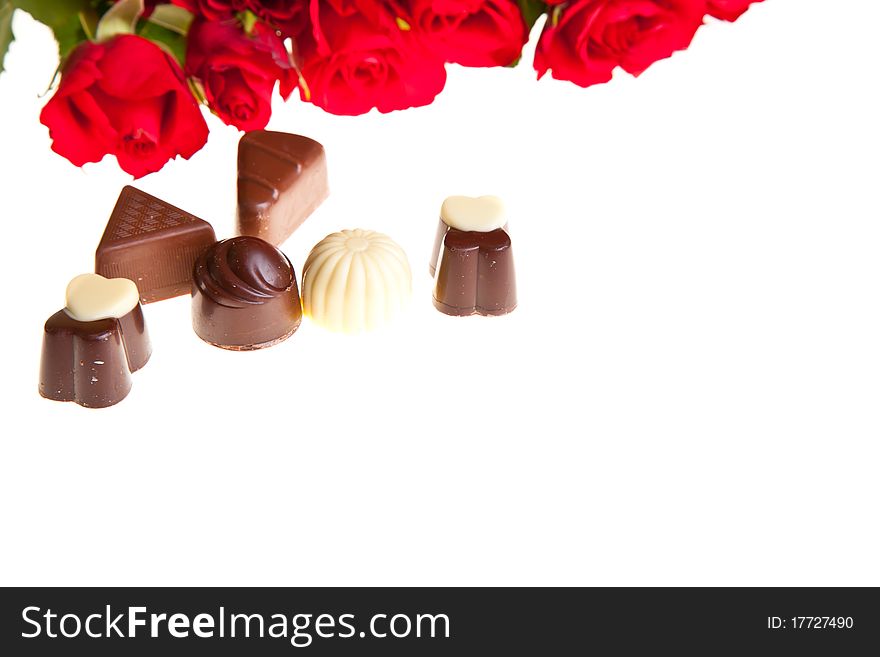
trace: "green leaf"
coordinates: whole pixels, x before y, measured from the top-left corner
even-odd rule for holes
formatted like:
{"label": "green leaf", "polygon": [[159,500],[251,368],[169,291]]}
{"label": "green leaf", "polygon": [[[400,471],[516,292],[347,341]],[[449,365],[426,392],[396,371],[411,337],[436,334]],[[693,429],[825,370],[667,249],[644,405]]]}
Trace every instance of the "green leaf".
{"label": "green leaf", "polygon": [[148,19],[150,22],[184,36],[187,35],[190,26],[194,18],[193,14],[181,7],[170,4],[164,4],[156,6]]}
{"label": "green leaf", "polygon": [[144,0],[118,0],[102,17],[98,23],[95,38],[99,42],[106,41],[118,35],[125,34],[133,34],[139,18],[144,13]]}
{"label": "green leaf", "polygon": [[173,57],[183,67],[185,63],[186,49],[186,37],[178,32],[149,21],[143,21],[138,31],[139,35],[155,43]]}
{"label": "green leaf", "polygon": [[90,37],[98,20],[90,0],[64,0],[60,2],[56,0],[12,0],[12,6],[23,10],[32,15],[34,19],[48,26],[52,30],[59,45],[59,56],[63,60],[76,45]]}
{"label": "green leaf", "polygon": [[0,0],[0,73],[4,72],[4,60],[9,47],[14,38],[12,30],[12,17],[14,10],[13,6],[9,0]]}
{"label": "green leaf", "polygon": [[537,21],[540,16],[547,10],[547,6],[545,3],[538,0],[518,0],[519,5],[528,29],[530,31]]}

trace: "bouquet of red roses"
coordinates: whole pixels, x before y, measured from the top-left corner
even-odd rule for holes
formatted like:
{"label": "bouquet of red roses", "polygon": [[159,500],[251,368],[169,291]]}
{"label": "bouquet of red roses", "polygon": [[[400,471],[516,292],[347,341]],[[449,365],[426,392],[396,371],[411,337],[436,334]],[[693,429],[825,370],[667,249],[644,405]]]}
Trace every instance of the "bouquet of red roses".
{"label": "bouquet of red roses", "polygon": [[585,87],[609,81],[617,66],[636,76],[656,61],[688,46],[707,15],[732,22],[756,0],[317,0],[0,0],[0,64],[11,39],[12,9],[24,9],[54,30],[61,56],[58,87],[41,114],[41,121],[49,128],[55,151],[79,166],[113,153],[124,170],[138,177],[157,170],[175,156],[190,157],[205,144],[209,131],[199,106],[204,104],[226,123],[246,131],[265,127],[270,117],[272,95],[277,91],[285,100],[297,89],[301,98],[335,114],[356,115],[375,109],[384,112],[429,104],[445,86],[447,63],[473,67],[511,66],[518,62],[532,26],[546,13],[533,64],[540,78],[546,73]]}

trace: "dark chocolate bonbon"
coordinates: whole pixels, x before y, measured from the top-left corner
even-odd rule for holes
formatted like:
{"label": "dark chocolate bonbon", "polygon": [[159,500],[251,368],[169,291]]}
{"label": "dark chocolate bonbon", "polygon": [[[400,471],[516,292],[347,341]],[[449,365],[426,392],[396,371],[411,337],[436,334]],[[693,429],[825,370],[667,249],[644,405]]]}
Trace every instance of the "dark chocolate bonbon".
{"label": "dark chocolate bonbon", "polygon": [[445,314],[457,316],[478,315],[502,315],[513,311],[517,306],[516,283],[511,241],[507,229],[504,205],[498,197],[486,196],[477,198],[454,196],[444,200],[429,269],[434,279],[433,301],[436,308]]}
{"label": "dark chocolate bonbon", "polygon": [[450,227],[445,233],[442,240],[436,269],[433,300],[435,307],[445,314],[459,316],[476,314],[485,315],[502,315],[513,311],[517,304],[515,277],[511,241],[507,232],[500,228],[490,232],[462,231]]}
{"label": "dark chocolate bonbon", "polygon": [[[42,396],[57,401],[72,401],[82,406],[96,408],[111,406],[127,397],[132,385],[131,373],[141,369],[151,357],[151,345],[141,305],[137,300],[137,293],[130,281],[124,281],[132,288],[130,293],[117,294],[110,284],[115,283],[93,274],[89,274],[75,278],[68,287],[68,307],[52,315],[45,324],[40,370],[39,391]],[[126,297],[134,304],[128,312],[124,311]]]}

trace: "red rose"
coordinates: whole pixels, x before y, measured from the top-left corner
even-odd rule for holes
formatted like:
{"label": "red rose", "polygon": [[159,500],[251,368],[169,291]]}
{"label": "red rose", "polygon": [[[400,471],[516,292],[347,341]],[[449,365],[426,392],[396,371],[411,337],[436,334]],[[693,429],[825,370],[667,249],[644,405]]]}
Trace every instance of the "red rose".
{"label": "red rose", "polygon": [[297,43],[301,58],[301,73],[307,86],[301,90],[301,96],[331,113],[349,115],[366,113],[375,106],[381,113],[429,104],[445,85],[446,73],[442,58],[428,51],[412,30],[403,29],[390,4],[376,0],[310,0],[311,30],[303,34]]}
{"label": "red rose", "polygon": [[762,0],[708,0],[708,8],[707,13],[716,18],[729,21],[735,21],[754,3],[764,1]]}
{"label": "red rose", "polygon": [[115,154],[122,169],[138,178],[159,169],[177,154],[189,159],[207,141],[208,129],[199,107],[187,86],[180,68],[172,58],[150,41],[133,35],[122,35],[100,44],[85,42],[72,52],[65,65],[58,89],[41,112],[40,121],[49,128],[54,150],[77,166],[99,161],[107,154]]}
{"label": "red rose", "polygon": [[575,0],[552,10],[538,44],[534,64],[540,78],[550,69],[554,78],[568,80],[584,87],[609,81],[615,68],[619,66],[634,75],[639,75],[653,63],[689,46],[696,31],[702,23],[706,8],[706,0]]}
{"label": "red rose", "polygon": [[280,93],[286,100],[296,86],[297,79],[284,44],[272,29],[260,21],[255,24],[251,35],[245,35],[236,19],[214,22],[199,18],[194,21],[189,32],[186,60],[186,73],[201,80],[209,106],[226,123],[247,131],[265,128],[271,114],[271,97],[276,81],[280,81]]}
{"label": "red rose", "polygon": [[419,31],[428,42],[430,47],[447,61],[467,66],[506,66],[518,59],[528,38],[528,32],[519,6],[515,0],[408,0],[413,29]]}

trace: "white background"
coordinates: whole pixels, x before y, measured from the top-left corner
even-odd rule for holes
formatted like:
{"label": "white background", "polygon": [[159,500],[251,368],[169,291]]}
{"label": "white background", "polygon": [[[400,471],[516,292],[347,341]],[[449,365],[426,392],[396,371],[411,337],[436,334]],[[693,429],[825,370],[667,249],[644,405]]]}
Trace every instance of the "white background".
{"label": "white background", "polygon": [[[415,295],[408,315],[387,331],[359,338],[332,335],[307,322],[287,343],[258,353],[230,353],[203,344],[191,330],[187,297],[145,307],[155,353],[122,405],[99,411],[43,400],[36,394],[42,323],[61,306],[68,279],[93,267],[93,253],[120,188],[131,180],[111,160],[79,170],[52,152],[37,115],[57,60],[49,32],[21,14],[0,86],[4,309],[0,326],[3,435],[0,445],[0,580],[3,584],[218,585],[641,584],[880,585],[878,511],[880,439],[880,144],[878,82],[880,4],[867,0],[767,0],[734,24],[708,23],[689,50],[653,67],[638,80],[623,76],[592,90],[535,77],[528,64],[514,70],[451,70],[447,89],[431,107],[383,116],[337,118],[296,100],[277,106],[270,127],[310,135],[327,145],[333,196],[283,247],[299,271],[311,246],[329,232],[351,226],[387,231],[410,254]],[[453,194],[500,194],[509,201],[521,306],[507,318],[449,318],[433,310],[427,266],[441,199]],[[137,182],[139,186],[212,222],[221,238],[232,234],[237,133],[210,116],[211,137],[204,151]]]}

